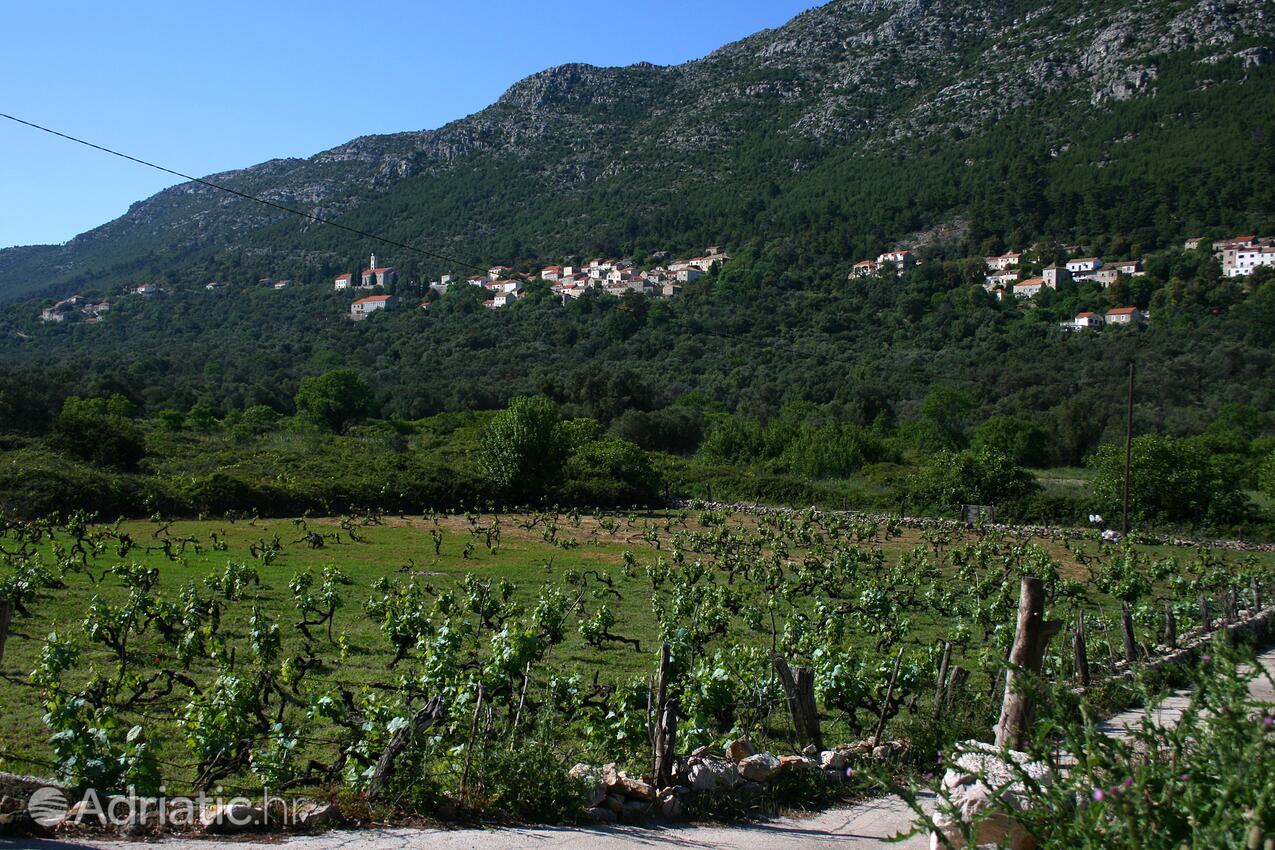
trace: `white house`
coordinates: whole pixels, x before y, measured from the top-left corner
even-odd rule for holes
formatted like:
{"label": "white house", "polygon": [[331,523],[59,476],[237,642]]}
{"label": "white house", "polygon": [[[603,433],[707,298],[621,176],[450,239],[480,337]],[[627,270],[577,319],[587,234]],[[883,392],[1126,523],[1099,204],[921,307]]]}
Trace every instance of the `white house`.
{"label": "white house", "polygon": [[1002,255],[985,257],[984,260],[989,270],[996,271],[1001,271],[1018,266],[1021,258],[1021,253],[1008,253]]}
{"label": "white house", "polygon": [[1097,313],[1089,311],[1085,311],[1077,314],[1074,320],[1071,324],[1075,330],[1100,329],[1104,326],[1104,320],[1102,316]]}
{"label": "white house", "polygon": [[354,320],[362,320],[374,312],[396,306],[399,302],[398,297],[393,295],[374,295],[359,299],[350,306],[351,316]]}
{"label": "white house", "polygon": [[1107,311],[1105,318],[1105,322],[1110,325],[1125,325],[1139,323],[1145,318],[1135,307],[1124,307],[1122,308],[1117,308]]}
{"label": "white house", "polygon": [[863,260],[854,264],[849,275],[849,279],[870,277],[875,275],[879,269],[879,265],[876,261],[870,260]]}
{"label": "white house", "polygon": [[212,281],[207,283],[205,287],[207,291],[214,291],[219,290],[225,288],[225,283],[217,281]]}
{"label": "white house", "polygon": [[696,281],[703,276],[703,272],[695,268],[685,268],[675,272],[675,277],[677,281],[684,284]]}
{"label": "white house", "polygon": [[1134,260],[1123,260],[1108,264],[1107,267],[1113,269],[1119,273],[1131,276],[1140,276],[1144,273],[1142,269],[1140,261]]}
{"label": "white house", "polygon": [[1227,277],[1234,277],[1251,275],[1255,269],[1261,266],[1275,266],[1275,247],[1268,247],[1256,245],[1249,247],[1241,247],[1236,250],[1234,264],[1224,270]]}
{"label": "white house", "polygon": [[491,267],[488,271],[488,275],[489,279],[499,279],[504,277],[507,273],[511,271],[510,267],[500,265]]}
{"label": "white house", "polygon": [[1007,287],[1017,281],[1019,272],[1015,269],[1010,269],[996,271],[985,276],[984,288],[990,290]]}
{"label": "white house", "polygon": [[903,271],[916,264],[916,260],[913,254],[907,249],[885,252],[879,255],[876,262],[880,265],[887,263],[893,264],[899,271]]}
{"label": "white house", "polygon": [[289,279],[285,279],[277,281],[273,284],[274,289],[279,290],[287,288],[291,282]]}
{"label": "white house", "polygon": [[542,280],[553,282],[558,281],[563,275],[563,268],[560,266],[549,266],[541,270],[540,276]]}
{"label": "white house", "polygon": [[1100,284],[1104,289],[1117,281],[1120,273],[1117,269],[1108,267],[1088,272],[1078,273],[1073,277],[1077,281],[1087,280]]}
{"label": "white house", "polygon": [[1014,296],[1028,298],[1036,296],[1040,291],[1048,285],[1043,277],[1034,277],[1013,284],[1012,289]]}
{"label": "white house", "polygon": [[1204,237],[1194,237],[1184,240],[1184,250],[1194,250],[1200,247],[1201,244],[1205,241]]}
{"label": "white house", "polygon": [[159,291],[158,285],[152,283],[143,283],[133,288],[132,292],[137,295],[148,298],[157,295]]}
{"label": "white house", "polygon": [[1102,267],[1102,260],[1096,257],[1086,257],[1073,259],[1066,261],[1066,267],[1072,274],[1096,271]]}
{"label": "white house", "polygon": [[354,275],[351,272],[336,276],[334,283],[334,289],[339,291],[342,290],[347,290],[353,286]]}

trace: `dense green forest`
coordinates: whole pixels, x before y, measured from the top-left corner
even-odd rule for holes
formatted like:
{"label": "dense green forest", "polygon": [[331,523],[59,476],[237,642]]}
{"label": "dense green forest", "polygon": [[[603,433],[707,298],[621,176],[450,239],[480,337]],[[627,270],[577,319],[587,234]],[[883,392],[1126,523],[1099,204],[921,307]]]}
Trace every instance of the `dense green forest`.
{"label": "dense green forest", "polygon": [[[667,301],[592,295],[560,304],[546,289],[502,311],[484,309],[477,287],[455,287],[424,310],[410,302],[357,323],[344,318],[350,296],[318,288],[176,291],[152,299],[123,299],[105,322],[40,328],[28,341],[25,362],[0,372],[6,508],[25,511],[89,508],[108,514],[345,511],[374,507],[407,512],[469,504],[645,504],[676,495],[951,513],[963,502],[1001,505],[1004,517],[1079,523],[1095,508],[1112,514],[1117,508],[1128,373],[1136,365],[1134,426],[1143,479],[1154,476],[1163,486],[1135,490],[1135,518],[1148,525],[1263,531],[1275,482],[1275,277],[1222,278],[1209,250],[1158,252],[1147,261],[1147,274],[1104,289],[1090,282],[1066,286],[1030,302],[998,299],[983,289],[981,260],[928,262],[902,275],[847,281],[840,275],[805,281],[750,252]],[[494,474],[487,459],[499,411],[520,395],[541,398],[545,416],[528,455],[549,457],[550,470]],[[1130,304],[1150,309],[1150,324],[1095,332],[1070,332],[1059,326],[1079,310]],[[569,437],[543,421],[568,422]]]}

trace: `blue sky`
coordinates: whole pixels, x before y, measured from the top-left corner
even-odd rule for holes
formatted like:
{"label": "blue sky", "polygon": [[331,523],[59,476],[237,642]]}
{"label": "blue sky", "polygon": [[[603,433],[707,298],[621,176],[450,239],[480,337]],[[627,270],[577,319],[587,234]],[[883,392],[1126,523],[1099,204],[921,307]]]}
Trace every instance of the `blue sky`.
{"label": "blue sky", "polygon": [[[639,61],[672,64],[699,57],[762,28],[778,26],[816,2],[807,0],[644,0],[638,3],[484,0],[456,3],[356,0],[176,2],[14,1],[4,11],[5,48],[0,70],[0,110],[197,176],[249,165],[274,157],[307,156],[364,134],[433,128],[481,109],[523,76],[566,61],[622,66]],[[0,246],[60,242],[123,213],[129,205],[178,180],[0,119]]]}

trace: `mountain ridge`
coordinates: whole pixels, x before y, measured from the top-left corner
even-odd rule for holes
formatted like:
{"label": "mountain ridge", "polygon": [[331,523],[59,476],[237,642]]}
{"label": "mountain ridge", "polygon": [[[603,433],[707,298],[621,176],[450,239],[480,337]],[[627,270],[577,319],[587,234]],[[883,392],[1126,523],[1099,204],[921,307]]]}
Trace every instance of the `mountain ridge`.
{"label": "mountain ridge", "polygon": [[[1072,119],[1159,95],[1167,65],[1264,71],[1275,39],[1275,24],[1259,0],[1156,3],[1146,0],[940,4],[923,0],[835,0],[686,63],[606,68],[574,63],[549,68],[516,82],[489,107],[435,129],[363,136],[310,157],[272,160],[208,177],[249,194],[413,242],[474,262],[550,253],[570,244],[584,251],[659,239],[679,246],[701,241],[717,218],[736,242],[777,227],[769,198],[803,187],[803,176],[836,159],[842,163],[826,177],[831,185],[859,178],[850,161],[901,161],[988,136],[1007,122],[1057,100],[1037,118],[1056,129],[1062,152],[1084,125]],[[363,253],[362,245],[196,183],[183,183],[133,204],[124,215],[58,246],[25,246],[0,251],[0,301],[119,285],[136,276],[203,274],[229,252],[255,251],[314,271]],[[969,200],[945,198],[946,209],[912,210],[891,227],[861,218],[849,221],[859,243],[886,242],[951,217]],[[867,189],[840,202],[849,209],[873,200]],[[666,223],[668,204],[685,204],[681,222]],[[1234,73],[1214,85],[1247,84]],[[391,221],[381,204],[397,210]]]}

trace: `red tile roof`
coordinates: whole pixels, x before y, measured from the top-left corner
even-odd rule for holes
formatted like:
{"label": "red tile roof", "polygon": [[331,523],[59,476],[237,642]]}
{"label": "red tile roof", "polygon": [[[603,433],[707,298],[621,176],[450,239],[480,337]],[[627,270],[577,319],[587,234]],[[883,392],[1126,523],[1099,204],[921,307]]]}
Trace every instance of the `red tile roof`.
{"label": "red tile roof", "polygon": [[393,296],[387,295],[375,295],[362,298],[354,302],[354,304],[376,303],[388,301]]}
{"label": "red tile roof", "polygon": [[1126,307],[1122,308],[1115,308],[1107,311],[1107,315],[1130,315],[1137,312],[1137,308],[1133,307]]}

